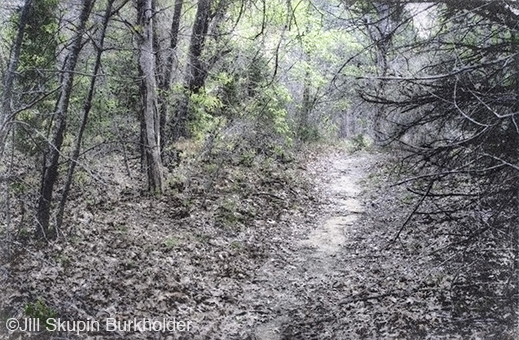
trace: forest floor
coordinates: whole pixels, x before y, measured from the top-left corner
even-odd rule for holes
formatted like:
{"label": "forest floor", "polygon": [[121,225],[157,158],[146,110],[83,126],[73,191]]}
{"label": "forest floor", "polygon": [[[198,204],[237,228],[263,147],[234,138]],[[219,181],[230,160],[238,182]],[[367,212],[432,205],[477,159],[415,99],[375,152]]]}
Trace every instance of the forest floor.
{"label": "forest floor", "polygon": [[[497,338],[484,326],[453,331],[448,297],[441,293],[449,284],[449,278],[420,249],[421,236],[407,235],[397,242],[391,242],[410,205],[401,192],[390,189],[385,156],[374,152],[348,152],[334,148],[306,152],[306,159],[288,164],[280,162],[245,163],[237,161],[234,166],[223,166],[223,162],[209,163],[177,175],[177,180],[169,183],[169,193],[160,198],[147,196],[114,165],[97,174],[105,179],[104,185],[83,183],[72,198],[68,226],[58,241],[45,246],[23,238],[25,231],[19,229],[13,255],[1,264],[0,315],[2,319],[31,317],[54,318],[70,321],[70,328],[82,321],[91,328],[85,330],[22,332],[6,333],[1,325],[0,339],[242,339],[271,340],[294,339],[476,339]],[[168,322],[169,330],[151,331],[128,323],[133,320]]]}
{"label": "forest floor", "polygon": [[[287,265],[276,265],[275,261],[268,262],[261,270],[268,290],[263,290],[266,296],[257,300],[271,301],[278,317],[256,328],[255,335],[257,340],[273,340],[289,338],[330,338],[339,336],[336,331],[323,327],[328,323],[342,323],[344,315],[340,315],[341,304],[347,303],[347,299],[353,297],[350,290],[352,278],[360,274],[358,266],[349,264],[358,254],[358,250],[353,252],[345,251],[346,247],[355,243],[355,234],[363,233],[363,227],[359,220],[365,211],[361,196],[363,190],[360,181],[368,176],[369,170],[377,158],[374,154],[359,153],[350,155],[339,154],[308,164],[310,177],[318,179],[316,183],[322,202],[320,214],[311,230],[302,230],[301,239],[295,241],[292,245],[293,250],[285,259]],[[350,331],[354,339],[356,332],[343,323],[340,337],[345,338]],[[323,312],[331,313],[325,316]]]}

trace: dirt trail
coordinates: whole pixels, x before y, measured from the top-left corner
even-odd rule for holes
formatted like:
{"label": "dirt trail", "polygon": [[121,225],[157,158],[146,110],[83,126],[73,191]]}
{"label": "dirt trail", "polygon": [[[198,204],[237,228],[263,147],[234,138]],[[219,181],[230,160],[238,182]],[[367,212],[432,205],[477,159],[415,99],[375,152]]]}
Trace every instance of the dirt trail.
{"label": "dirt trail", "polygon": [[287,254],[287,260],[284,265],[272,261],[266,264],[263,269],[265,292],[267,297],[279,316],[257,327],[255,334],[256,340],[283,340],[283,329],[292,323],[289,315],[305,309],[309,296],[315,297],[319,292],[323,292],[331,287],[335,278],[341,275],[338,270],[340,254],[351,233],[356,231],[357,222],[364,210],[359,197],[362,191],[360,180],[367,175],[367,169],[372,160],[368,154],[354,154],[334,157],[328,160],[327,171],[323,174],[318,171],[314,174],[324,178],[317,178],[320,183],[320,192],[325,195],[328,203],[324,208],[323,217],[316,216],[316,227]]}
{"label": "dirt trail", "polygon": [[316,229],[310,234],[308,239],[303,241],[302,244],[316,248],[316,251],[324,253],[323,256],[330,256],[334,255],[341,249],[341,245],[345,243],[348,231],[347,229],[353,225],[364,210],[358,197],[362,190],[358,182],[365,174],[365,170],[361,165],[362,158],[351,156],[345,159],[340,158],[333,161],[329,175],[331,179],[326,188],[331,195],[330,211],[331,215],[320,227]]}

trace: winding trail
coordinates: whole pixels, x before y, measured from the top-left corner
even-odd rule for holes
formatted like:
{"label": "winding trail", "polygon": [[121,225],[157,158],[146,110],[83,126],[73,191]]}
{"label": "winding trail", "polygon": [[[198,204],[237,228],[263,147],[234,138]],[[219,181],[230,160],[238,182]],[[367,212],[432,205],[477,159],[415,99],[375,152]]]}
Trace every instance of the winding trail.
{"label": "winding trail", "polygon": [[358,182],[365,175],[365,170],[362,166],[361,162],[362,158],[351,156],[345,159],[335,159],[331,166],[331,180],[326,189],[331,195],[331,203],[329,208],[331,216],[326,219],[323,224],[312,232],[307,239],[302,241],[302,245],[313,247],[324,256],[333,256],[340,250],[342,245],[346,242],[348,229],[353,226],[361,214],[365,211],[358,197],[362,191]]}
{"label": "winding trail", "polygon": [[[287,259],[285,263],[278,261],[269,261],[262,269],[262,276],[264,280],[260,285],[265,288],[262,299],[270,304],[269,309],[276,313],[277,317],[261,325],[255,329],[254,335],[256,340],[283,340],[283,330],[293,323],[291,315],[304,312],[310,300],[314,300],[321,292],[325,292],[337,282],[337,277],[343,276],[344,264],[341,258],[341,253],[344,249],[345,244],[351,241],[351,235],[358,231],[358,222],[364,212],[364,208],[359,197],[362,191],[360,181],[365,177],[373,157],[367,154],[359,153],[328,158],[327,170],[323,178],[318,179],[320,192],[325,196],[327,203],[324,207],[323,216],[316,216],[316,226],[309,234],[298,242],[291,250],[287,250]],[[310,171],[310,175],[323,176],[321,171]]]}

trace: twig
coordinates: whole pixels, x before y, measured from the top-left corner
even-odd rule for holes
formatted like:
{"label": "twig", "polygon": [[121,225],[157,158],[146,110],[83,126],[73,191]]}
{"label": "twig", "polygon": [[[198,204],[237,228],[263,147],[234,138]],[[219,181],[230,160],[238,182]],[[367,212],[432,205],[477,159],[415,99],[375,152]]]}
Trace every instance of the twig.
{"label": "twig", "polygon": [[411,213],[409,214],[404,222],[393,239],[389,241],[388,246],[387,244],[386,250],[391,248],[392,244],[396,242],[396,241],[399,237],[401,233],[419,208],[429,194],[432,188],[433,184],[435,180],[431,179],[429,182],[429,184],[427,189],[423,194],[421,198],[415,205]]}
{"label": "twig", "polygon": [[388,293],[385,293],[381,294],[364,296],[360,296],[360,294],[355,295],[357,296],[350,297],[338,302],[338,306],[341,306],[347,304],[363,301],[372,300],[376,299],[376,300],[390,296],[401,296],[401,292],[392,292]]}
{"label": "twig", "polygon": [[254,193],[251,195],[260,196],[266,196],[274,198],[279,200],[283,200],[284,199],[276,195],[266,192],[256,192],[258,193]]}

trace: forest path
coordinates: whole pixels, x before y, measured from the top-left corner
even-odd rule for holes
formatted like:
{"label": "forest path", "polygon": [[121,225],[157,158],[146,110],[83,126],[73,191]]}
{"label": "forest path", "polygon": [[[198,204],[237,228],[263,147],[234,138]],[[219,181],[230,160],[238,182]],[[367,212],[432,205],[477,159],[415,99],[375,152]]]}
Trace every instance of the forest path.
{"label": "forest path", "polygon": [[309,301],[319,300],[319,295],[330,289],[338,282],[338,277],[344,277],[344,263],[340,252],[344,250],[344,245],[352,241],[350,235],[358,231],[357,222],[364,212],[364,208],[359,196],[362,192],[361,180],[367,176],[369,167],[373,162],[375,156],[365,153],[356,153],[347,155],[341,154],[332,156],[310,165],[309,174],[316,177],[319,191],[324,197],[325,204],[321,216],[316,216],[316,226],[305,239],[300,240],[292,249],[292,254],[288,253],[285,265],[268,262],[262,269],[263,273],[266,297],[273,304],[272,309],[277,311],[278,317],[257,327],[254,334],[257,340],[279,340],[283,339],[284,328],[295,327],[291,315],[305,313]]}
{"label": "forest path", "polygon": [[348,229],[358,220],[359,214],[364,212],[362,205],[358,198],[362,190],[358,182],[365,176],[366,169],[363,166],[362,158],[358,158],[353,155],[345,159],[340,158],[333,160],[329,174],[331,180],[326,186],[324,192],[328,192],[331,196],[331,201],[328,212],[332,215],[327,218],[323,224],[316,229],[310,234],[308,239],[304,240],[301,244],[316,248],[316,253],[323,257],[332,257],[341,249],[341,245],[346,241]]}

